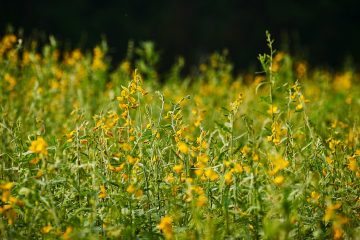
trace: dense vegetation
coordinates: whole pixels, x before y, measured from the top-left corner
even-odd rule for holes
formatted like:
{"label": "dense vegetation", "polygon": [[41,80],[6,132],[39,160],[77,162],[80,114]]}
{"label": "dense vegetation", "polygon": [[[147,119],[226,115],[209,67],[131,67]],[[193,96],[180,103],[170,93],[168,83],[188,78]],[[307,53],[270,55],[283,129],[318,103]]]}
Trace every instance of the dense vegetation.
{"label": "dense vegetation", "polygon": [[0,235],[2,239],[257,239],[356,239],[360,234],[359,162],[360,158],[359,131],[360,94],[359,75],[350,68],[338,73],[315,69],[310,71],[305,61],[294,61],[287,53],[274,51],[272,39],[267,34],[268,54],[259,55],[262,72],[234,77],[225,52],[214,54],[189,76],[180,76],[184,61],[181,57],[161,84],[155,67],[159,57],[150,42],[134,49],[129,47],[128,57],[112,72],[106,58],[107,45],[103,43],[87,54],[77,49],[61,53],[54,38],[45,47],[37,46],[36,42],[23,42],[13,35],[5,35],[0,42],[0,139],[1,178]]}

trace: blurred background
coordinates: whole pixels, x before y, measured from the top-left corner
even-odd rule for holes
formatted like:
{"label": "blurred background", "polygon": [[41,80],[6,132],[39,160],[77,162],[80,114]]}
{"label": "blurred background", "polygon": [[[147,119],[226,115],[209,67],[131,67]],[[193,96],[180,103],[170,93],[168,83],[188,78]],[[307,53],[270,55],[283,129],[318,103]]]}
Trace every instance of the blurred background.
{"label": "blurred background", "polygon": [[10,1],[0,0],[0,31],[3,35],[11,25],[15,31],[23,29],[24,36],[45,36],[52,34],[63,43],[63,47],[73,48],[78,47],[85,49],[91,48],[105,38],[109,46],[109,55],[114,63],[125,57],[129,40],[133,40],[137,44],[142,41],[152,40],[161,54],[160,70],[167,70],[178,56],[185,56],[187,68],[199,63],[205,57],[213,52],[228,49],[230,59],[234,63],[236,71],[240,71],[256,65],[258,53],[266,52],[265,31],[269,29],[276,41],[275,47],[289,52],[300,58],[307,59],[311,66],[330,67],[334,69],[341,68],[347,63],[352,63],[356,68],[360,64],[360,16],[358,12],[360,8],[360,2],[355,0],[344,0],[340,1],[330,0],[301,0],[296,1],[282,0],[245,1],[239,0],[181,0],[177,1],[165,0],[150,1],[140,0],[123,1],[119,0],[36,0],[26,0]]}

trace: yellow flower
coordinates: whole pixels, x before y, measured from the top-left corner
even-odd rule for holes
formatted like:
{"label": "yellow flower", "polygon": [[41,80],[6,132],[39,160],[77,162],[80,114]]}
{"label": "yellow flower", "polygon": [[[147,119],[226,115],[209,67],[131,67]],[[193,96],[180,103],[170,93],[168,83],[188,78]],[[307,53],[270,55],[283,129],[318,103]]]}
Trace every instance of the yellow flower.
{"label": "yellow flower", "polygon": [[328,140],[328,144],[331,151],[333,154],[336,150],[336,147],[341,143],[340,140],[336,140],[331,138]]}
{"label": "yellow flower", "polygon": [[43,176],[43,172],[42,169],[39,169],[37,172],[36,176],[34,177],[37,179],[41,178]]}
{"label": "yellow flower", "polygon": [[165,180],[165,182],[169,183],[169,184],[173,182],[174,182],[175,179],[172,173],[170,173],[170,174],[166,176],[164,180]]}
{"label": "yellow flower", "polygon": [[125,165],[125,163],[120,164],[119,166],[115,167],[110,164],[108,165],[108,169],[111,171],[115,172],[119,172],[122,171]]}
{"label": "yellow flower", "polygon": [[48,146],[44,139],[42,137],[38,137],[37,140],[35,140],[31,142],[31,146],[29,147],[29,151],[39,154],[46,155],[48,154],[47,148]]}
{"label": "yellow flower", "polygon": [[326,162],[330,165],[334,162],[333,161],[328,155],[326,158]]}
{"label": "yellow flower", "polygon": [[128,162],[131,164],[137,163],[136,162],[140,159],[130,156],[132,155],[127,155],[127,157],[126,157]]}
{"label": "yellow flower", "polygon": [[121,176],[121,177],[123,181],[127,181],[129,178],[129,176],[125,173],[124,172]]}
{"label": "yellow flower", "polygon": [[314,191],[312,191],[311,194],[311,198],[315,200],[316,201],[318,201],[319,197],[320,199],[320,194]]}
{"label": "yellow flower", "polygon": [[231,166],[231,162],[227,160],[224,160],[223,162],[224,166],[229,167]]}
{"label": "yellow flower", "polygon": [[178,164],[174,166],[173,169],[176,173],[180,174],[181,173],[183,169],[183,165],[182,164]]}
{"label": "yellow flower", "polygon": [[140,189],[135,192],[135,197],[138,198],[142,197],[143,195],[143,191]]}
{"label": "yellow flower", "polygon": [[343,239],[343,235],[344,233],[343,229],[343,225],[349,222],[349,218],[348,218],[344,216],[339,214],[334,216],[334,221],[332,225],[333,231],[333,239]]}
{"label": "yellow flower", "polygon": [[333,227],[333,239],[335,240],[342,239],[343,233],[344,233],[342,228],[341,227],[341,226],[334,224]]}
{"label": "yellow flower", "polygon": [[303,109],[303,105],[301,103],[297,105],[295,109],[297,110],[295,111],[299,111]]}
{"label": "yellow flower", "polygon": [[127,187],[126,191],[129,193],[134,193],[136,189],[135,188],[133,184],[131,184]]}
{"label": "yellow flower", "polygon": [[103,70],[107,67],[106,66],[103,61],[103,58],[104,54],[101,49],[100,47],[95,47],[93,53],[94,51],[94,55],[92,65],[92,69],[95,70]]}
{"label": "yellow flower", "polygon": [[307,67],[305,62],[299,62],[296,66],[296,70],[297,76],[298,78],[302,78],[304,75],[305,77],[305,75],[307,71]]}
{"label": "yellow flower", "polygon": [[240,106],[243,100],[243,98],[242,93],[240,93],[235,101],[230,103],[231,111],[235,113],[238,112]]}
{"label": "yellow flower", "polygon": [[[191,186],[190,189],[199,195],[203,195],[204,193],[204,189],[200,186]],[[192,182],[193,181],[189,182],[192,183]]]}
{"label": "yellow flower", "polygon": [[225,181],[226,184],[229,185],[233,182],[233,179],[232,172],[230,171],[226,173],[224,177]]}
{"label": "yellow flower", "polygon": [[280,143],[282,136],[286,135],[286,131],[279,123],[275,122],[272,125],[271,129],[272,135],[267,137],[267,140],[270,142],[272,142],[277,145],[278,144]]}
{"label": "yellow flower", "polygon": [[246,145],[241,149],[241,153],[244,155],[247,155],[250,151],[251,149]]}
{"label": "yellow flower", "polygon": [[199,196],[196,203],[196,206],[201,207],[205,205],[206,205],[207,201],[208,200],[206,196],[202,194],[202,195]]}
{"label": "yellow flower", "polygon": [[184,178],[185,182],[189,184],[190,186],[193,182],[193,178],[189,177],[185,177],[184,175]]}
{"label": "yellow flower", "polygon": [[279,186],[283,184],[284,180],[284,177],[280,175],[281,176],[276,176],[273,181],[275,184]]}
{"label": "yellow flower", "polygon": [[169,216],[164,216],[161,220],[157,227],[160,231],[162,231],[166,239],[172,239],[173,235],[173,231],[172,226],[173,219]]}
{"label": "yellow flower", "polygon": [[197,157],[197,161],[203,163],[207,163],[209,160],[209,158],[207,154],[202,154]]}
{"label": "yellow flower", "polygon": [[352,97],[348,96],[350,97],[347,97],[345,101],[347,103],[345,104],[351,105],[353,101]]}
{"label": "yellow flower", "polygon": [[340,203],[336,203],[335,205],[332,204],[328,205],[325,211],[324,220],[325,222],[329,222],[334,216],[334,214],[335,210],[339,209],[341,206],[341,204]]}
{"label": "yellow flower", "polygon": [[357,169],[358,168],[355,156],[351,156],[347,158],[349,159],[348,166],[349,170],[354,171],[354,173]]}
{"label": "yellow flower", "polygon": [[52,230],[53,227],[49,224],[46,226],[42,227],[41,231],[43,234],[47,234],[48,233]]}
{"label": "yellow flower", "polygon": [[6,50],[7,49],[11,48],[14,43],[16,42],[17,38],[16,36],[12,34],[7,34],[9,35],[4,36],[2,40],[2,46],[3,44],[2,48]]}
{"label": "yellow flower", "polygon": [[16,81],[14,77],[7,73],[6,73],[4,77],[5,80],[8,84],[7,90],[12,91],[15,87],[17,82]]}
{"label": "yellow flower", "polygon": [[213,169],[209,168],[205,171],[205,175],[209,180],[213,181],[217,180],[219,176],[218,175]]}
{"label": "yellow flower", "polygon": [[202,176],[204,172],[203,168],[197,168],[199,169],[195,169],[194,172],[197,176]]}
{"label": "yellow flower", "polygon": [[105,186],[103,185],[101,185],[100,188],[100,192],[98,196],[98,197],[104,199],[102,198],[106,198],[107,195]]}
{"label": "yellow flower", "polygon": [[186,154],[187,154],[189,150],[187,145],[183,142],[179,142],[177,145],[178,148],[181,153]]}
{"label": "yellow flower", "polygon": [[333,88],[337,91],[345,91],[350,89],[352,84],[352,77],[353,77],[351,72],[345,72],[345,73],[337,75],[334,80],[333,83]]}
{"label": "yellow flower", "polygon": [[70,240],[70,234],[72,233],[73,229],[71,226],[68,226],[65,231],[63,235],[62,236],[61,235],[62,239],[66,240]]}
{"label": "yellow flower", "polygon": [[280,156],[276,156],[274,160],[272,160],[272,162],[274,166],[272,170],[270,172],[269,170],[269,174],[272,176],[274,175],[279,171],[285,169],[289,164],[289,162],[284,159]]}
{"label": "yellow flower", "polygon": [[275,61],[273,62],[279,62],[283,60],[283,58],[287,55],[285,53],[280,51],[281,52],[278,52],[275,56],[273,60]]}
{"label": "yellow flower", "polygon": [[13,205],[23,206],[24,204],[24,202],[23,201],[11,196],[10,195],[9,200],[10,204]]}
{"label": "yellow flower", "polygon": [[269,109],[267,111],[268,115],[269,114],[279,113],[277,112],[279,111],[277,106],[273,105],[270,105]]}
{"label": "yellow flower", "polygon": [[128,74],[130,74],[131,68],[130,62],[126,60],[124,61],[120,64],[120,69],[124,72]]}
{"label": "yellow flower", "polygon": [[236,163],[233,168],[233,170],[232,168],[233,172],[238,173],[242,173],[243,171],[243,167],[238,163]]}
{"label": "yellow flower", "polygon": [[14,221],[17,217],[17,215],[15,211],[11,209],[7,211],[5,215],[7,217],[8,225],[13,225],[14,223]]}
{"label": "yellow flower", "polygon": [[243,168],[246,173],[250,173],[251,169],[250,166],[246,165],[244,165]]}
{"label": "yellow flower", "polygon": [[76,49],[70,54],[72,54],[72,58],[75,60],[80,60],[82,58],[82,54],[80,49]]}
{"label": "yellow flower", "polygon": [[6,190],[8,191],[4,191],[2,194],[1,199],[2,202],[8,202],[10,197],[10,191]]}
{"label": "yellow flower", "polygon": [[73,140],[74,134],[77,132],[74,130],[66,134],[67,142],[72,142]]}
{"label": "yellow flower", "polygon": [[1,184],[0,187],[1,190],[6,190],[7,191],[11,190],[14,185],[14,183],[12,182],[6,182],[8,183]]}
{"label": "yellow flower", "polygon": [[121,148],[125,151],[130,151],[131,149],[131,145],[128,143],[123,143],[121,146]]}

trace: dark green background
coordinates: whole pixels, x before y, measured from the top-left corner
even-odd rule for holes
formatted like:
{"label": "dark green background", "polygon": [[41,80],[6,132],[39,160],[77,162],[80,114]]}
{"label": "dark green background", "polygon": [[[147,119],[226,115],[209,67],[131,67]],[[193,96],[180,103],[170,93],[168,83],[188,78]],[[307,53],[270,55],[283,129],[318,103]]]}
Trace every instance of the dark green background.
{"label": "dark green background", "polygon": [[229,49],[231,58],[237,69],[242,69],[257,63],[257,55],[266,49],[265,40],[265,30],[269,30],[276,39],[276,47],[281,49],[281,43],[287,42],[291,52],[301,57],[306,57],[313,65],[341,68],[345,60],[351,57],[356,66],[360,63],[360,5],[358,0],[343,0],[339,1],[329,0],[314,1],[306,0],[291,1],[287,0],[242,1],[230,0],[209,0],[147,1],[137,0],[129,1],[111,0],[105,1],[68,0],[10,1],[0,0],[0,31],[4,33],[7,25],[11,24],[16,29],[23,28],[26,36],[32,34],[35,29],[54,35],[64,42],[71,43],[71,47],[79,47],[88,48],[101,41],[101,37],[105,35],[110,47],[110,53],[115,62],[124,57],[126,53],[127,43],[131,38],[136,42],[144,40],[151,40],[155,42],[157,47],[162,53],[161,69],[166,69],[178,55],[184,55],[188,66],[196,63],[215,50]]}

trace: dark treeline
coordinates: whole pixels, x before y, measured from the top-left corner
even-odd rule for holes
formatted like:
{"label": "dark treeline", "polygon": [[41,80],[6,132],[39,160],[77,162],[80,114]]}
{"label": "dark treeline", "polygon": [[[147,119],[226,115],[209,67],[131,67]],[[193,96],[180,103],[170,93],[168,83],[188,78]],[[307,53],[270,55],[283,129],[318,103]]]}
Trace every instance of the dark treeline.
{"label": "dark treeline", "polygon": [[201,0],[197,1],[187,0],[176,1],[164,0],[151,1],[139,0],[126,1],[114,0],[101,1],[95,0],[25,0],[21,1],[0,1],[0,31],[4,34],[7,26],[12,25],[16,29],[24,28],[25,36],[31,35],[34,30],[42,31],[47,34],[52,34],[63,42],[71,43],[72,47],[90,48],[101,40],[101,36],[105,36],[110,46],[110,54],[115,62],[124,57],[126,53],[128,40],[140,41],[147,40],[155,41],[157,48],[162,51],[161,69],[167,69],[177,56],[181,55],[185,57],[188,66],[199,62],[203,57],[216,50],[229,49],[230,57],[237,69],[246,68],[257,63],[257,54],[266,50],[265,37],[265,30],[269,30],[276,40],[276,48],[283,48],[287,46],[289,51],[297,56],[307,58],[312,65],[341,68],[345,60],[350,59],[357,67],[360,61],[360,18],[358,12],[360,8],[360,2],[355,0],[344,0],[340,1],[332,0],[303,0],[299,1],[279,0],[248,1],[236,0]]}

